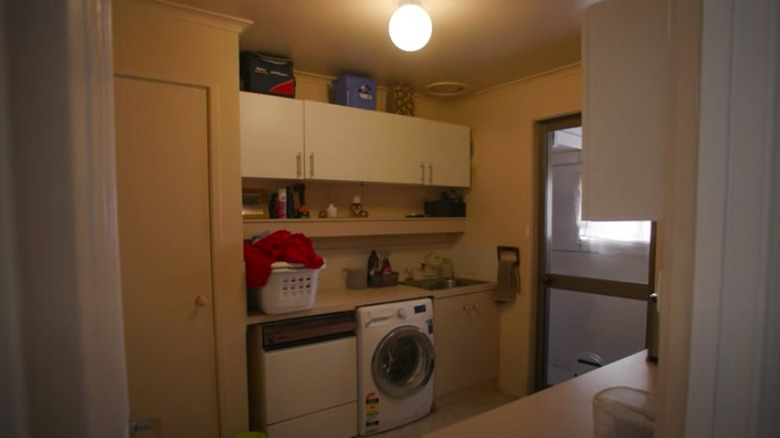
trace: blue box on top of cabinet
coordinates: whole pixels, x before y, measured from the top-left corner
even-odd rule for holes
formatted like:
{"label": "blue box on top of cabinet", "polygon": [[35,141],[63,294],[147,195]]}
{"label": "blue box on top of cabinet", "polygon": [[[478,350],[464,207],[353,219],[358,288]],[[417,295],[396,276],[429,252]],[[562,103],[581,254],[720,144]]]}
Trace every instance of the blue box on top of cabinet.
{"label": "blue box on top of cabinet", "polygon": [[333,89],[333,103],[353,107],[374,110],[376,103],[376,82],[370,79],[351,75],[344,75],[337,78],[332,81]]}

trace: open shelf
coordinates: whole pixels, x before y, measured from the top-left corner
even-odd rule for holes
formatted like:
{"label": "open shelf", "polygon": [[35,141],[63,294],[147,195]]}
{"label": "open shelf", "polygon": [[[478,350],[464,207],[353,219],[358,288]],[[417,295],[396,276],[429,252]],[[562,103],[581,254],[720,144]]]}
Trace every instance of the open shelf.
{"label": "open shelf", "polygon": [[302,233],[310,238],[392,235],[464,233],[465,229],[465,218],[461,217],[449,218],[408,218],[386,219],[358,218],[340,218],[322,219],[316,218],[302,219],[243,220],[243,238],[249,238],[264,231],[275,231],[283,228],[293,233]]}

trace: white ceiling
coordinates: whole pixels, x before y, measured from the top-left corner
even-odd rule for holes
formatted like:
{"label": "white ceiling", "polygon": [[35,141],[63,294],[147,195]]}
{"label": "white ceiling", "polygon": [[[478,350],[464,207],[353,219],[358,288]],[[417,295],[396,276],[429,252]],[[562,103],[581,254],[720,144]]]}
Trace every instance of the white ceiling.
{"label": "white ceiling", "polygon": [[402,52],[391,43],[387,34],[388,19],[399,4],[399,0],[172,0],[178,3],[254,21],[240,37],[240,49],[256,51],[293,58],[295,70],[332,76],[348,73],[367,76],[384,85],[409,83],[419,92],[424,92],[424,85],[435,82],[450,81],[467,83],[468,91],[475,91],[578,62],[580,58],[580,21],[584,7],[597,0],[423,0],[422,6],[430,13],[433,24],[433,34],[427,46],[415,53]]}

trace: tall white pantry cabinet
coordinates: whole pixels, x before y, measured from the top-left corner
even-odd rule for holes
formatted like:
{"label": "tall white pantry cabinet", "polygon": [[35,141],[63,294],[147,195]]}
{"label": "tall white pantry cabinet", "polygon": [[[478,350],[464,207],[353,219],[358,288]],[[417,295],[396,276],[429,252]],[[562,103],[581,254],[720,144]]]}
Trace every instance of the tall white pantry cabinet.
{"label": "tall white pantry cabinet", "polygon": [[245,306],[241,246],[238,93],[238,33],[249,23],[163,2],[118,0],[113,3],[113,39],[115,104],[118,226],[128,389],[131,414],[141,428],[152,428],[147,434],[162,437],[230,438],[248,425],[245,334]]}

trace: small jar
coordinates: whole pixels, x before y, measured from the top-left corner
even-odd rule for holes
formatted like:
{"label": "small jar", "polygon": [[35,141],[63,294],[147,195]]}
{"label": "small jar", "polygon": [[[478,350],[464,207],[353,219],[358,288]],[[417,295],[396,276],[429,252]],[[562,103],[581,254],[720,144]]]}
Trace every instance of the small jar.
{"label": "small jar", "polygon": [[332,203],[330,203],[326,209],[326,212],[327,218],[336,218],[338,215],[338,210],[336,206]]}
{"label": "small jar", "polygon": [[358,194],[353,197],[352,203],[350,206],[350,210],[353,216],[356,217],[360,217],[362,212],[363,212],[363,207],[361,203],[361,198]]}

